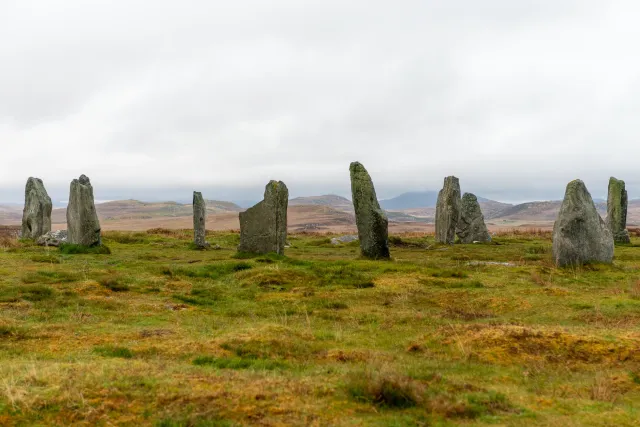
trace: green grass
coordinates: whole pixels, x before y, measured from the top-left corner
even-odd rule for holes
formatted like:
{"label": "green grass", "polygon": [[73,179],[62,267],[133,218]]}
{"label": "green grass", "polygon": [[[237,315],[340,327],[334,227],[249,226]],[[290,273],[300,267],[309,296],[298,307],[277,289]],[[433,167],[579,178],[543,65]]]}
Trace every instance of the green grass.
{"label": "green grass", "polygon": [[552,265],[549,236],[519,234],[496,236],[492,245],[436,245],[432,236],[414,235],[390,236],[393,260],[376,262],[359,258],[357,244],[333,246],[328,235],[293,235],[285,256],[237,254],[238,233],[208,233],[207,240],[224,248],[216,251],[191,251],[192,230],[157,229],[142,233],[108,232],[103,236],[112,253],[108,256],[74,248],[57,251],[18,241],[0,253],[0,425],[100,425],[105,423],[168,426],[300,425],[507,425],[511,426],[636,425],[640,415],[640,311],[639,240],[616,248],[615,264],[558,269]]}

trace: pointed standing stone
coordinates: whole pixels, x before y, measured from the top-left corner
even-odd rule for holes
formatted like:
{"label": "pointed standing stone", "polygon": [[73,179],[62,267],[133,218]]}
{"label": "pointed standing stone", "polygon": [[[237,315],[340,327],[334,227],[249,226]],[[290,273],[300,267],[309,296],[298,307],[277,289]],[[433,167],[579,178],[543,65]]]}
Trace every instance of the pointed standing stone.
{"label": "pointed standing stone", "polygon": [[356,221],[362,256],[373,259],[388,259],[390,255],[388,244],[388,220],[384,212],[380,207],[372,180],[364,166],[358,162],[352,162],[350,168],[352,198],[355,211]]}
{"label": "pointed standing stone", "polygon": [[574,266],[592,262],[611,263],[614,255],[614,245],[612,235],[597,211],[591,196],[582,180],[573,180],[567,186],[566,191],[553,231],[553,257],[557,266]]}
{"label": "pointed standing stone", "polygon": [[41,236],[51,231],[51,224],[52,202],[47,192],[41,179],[30,177],[26,183],[25,196],[25,202],[22,221],[22,238],[29,239],[37,239]]}
{"label": "pointed standing stone", "polygon": [[206,205],[201,193],[194,191],[193,194],[193,216],[194,238],[194,244],[196,248],[203,249],[208,247],[209,245],[206,241]]}
{"label": "pointed standing stone", "polygon": [[240,224],[240,243],[238,250],[242,252],[264,254],[274,252],[283,256],[286,243],[287,227],[288,188],[282,181],[270,181],[265,188],[264,200],[254,206],[239,214]]}
{"label": "pointed standing stone", "polygon": [[461,193],[460,190],[459,179],[454,176],[449,176],[444,179],[444,185],[442,190],[438,194],[435,218],[435,236],[437,242],[448,244],[453,244],[455,239],[455,232],[460,216],[460,206],[461,202],[460,197]]}
{"label": "pointed standing stone", "polygon": [[607,212],[606,224],[612,234],[615,243],[630,243],[629,233],[626,229],[628,198],[624,181],[611,177],[609,183],[608,189]]}
{"label": "pointed standing stone", "polygon": [[461,202],[460,219],[456,227],[456,233],[462,243],[487,242],[491,242],[491,237],[487,229],[481,209],[476,196],[470,193],[465,193],[462,198]]}
{"label": "pointed standing stone", "polygon": [[71,182],[70,189],[69,203],[67,209],[67,224],[68,236],[67,240],[69,243],[86,246],[94,246],[101,245],[101,229],[95,206],[94,199],[93,188],[88,177],[81,175],[79,179],[75,179]]}

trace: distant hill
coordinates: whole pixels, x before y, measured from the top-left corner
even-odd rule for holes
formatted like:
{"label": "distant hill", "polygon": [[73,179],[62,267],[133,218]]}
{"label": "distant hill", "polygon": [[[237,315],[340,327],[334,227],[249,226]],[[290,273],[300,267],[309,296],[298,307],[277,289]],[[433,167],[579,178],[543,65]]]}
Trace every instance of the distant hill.
{"label": "distant hill", "polygon": [[8,204],[6,205],[0,205],[0,224],[14,224],[21,223],[23,207],[19,205]]}
{"label": "distant hill", "polygon": [[381,200],[380,204],[383,209],[393,211],[402,211],[408,209],[431,207],[436,207],[438,192],[430,191],[422,191],[420,192],[407,192],[391,199]]}
{"label": "distant hill", "polygon": [[348,199],[337,195],[324,195],[320,196],[299,197],[289,200],[289,206],[319,206],[317,205],[325,206],[329,206],[337,210],[345,212],[353,213],[354,210],[352,202]]}

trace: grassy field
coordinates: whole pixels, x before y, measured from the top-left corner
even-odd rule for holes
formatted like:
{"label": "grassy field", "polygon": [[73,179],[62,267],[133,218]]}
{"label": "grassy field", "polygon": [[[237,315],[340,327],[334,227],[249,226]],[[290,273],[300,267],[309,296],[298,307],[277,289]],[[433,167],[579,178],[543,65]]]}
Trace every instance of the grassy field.
{"label": "grassy field", "polygon": [[0,425],[145,425],[170,426],[301,425],[391,426],[484,424],[517,426],[640,425],[640,246],[617,247],[614,266],[597,265],[571,269],[555,269],[551,262],[549,234],[497,236],[493,245],[436,246],[431,236],[395,236],[391,238],[393,261],[359,260],[357,244],[334,247],[326,236],[292,235],[286,257],[237,255],[238,234],[216,232],[208,237],[223,250],[196,251],[190,249],[191,232],[157,230],[145,233],[106,232],[104,239],[112,254],[73,254],[4,239],[0,245]]}

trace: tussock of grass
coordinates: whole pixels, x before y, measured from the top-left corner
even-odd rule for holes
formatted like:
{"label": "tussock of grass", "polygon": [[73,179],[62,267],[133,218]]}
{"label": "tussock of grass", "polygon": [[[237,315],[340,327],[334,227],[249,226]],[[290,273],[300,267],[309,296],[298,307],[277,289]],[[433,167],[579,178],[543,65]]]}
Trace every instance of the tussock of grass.
{"label": "tussock of grass", "polygon": [[38,263],[60,264],[62,262],[61,261],[60,257],[51,255],[49,254],[41,254],[39,255],[35,255],[31,257],[31,261]]}
{"label": "tussock of grass", "polygon": [[138,244],[147,243],[149,240],[148,233],[134,232],[129,232],[109,231],[103,233],[102,236],[105,241],[113,242],[121,244]]}
{"label": "tussock of grass", "polygon": [[114,292],[125,292],[130,290],[129,284],[128,286],[121,277],[117,275],[113,275],[109,276],[104,276],[97,279],[98,283],[102,286]]}
{"label": "tussock of grass", "polygon": [[112,346],[109,345],[105,346],[99,346],[94,348],[94,352],[104,357],[130,359],[134,357],[134,353],[129,349],[125,347],[117,346]]}
{"label": "tussock of grass", "polygon": [[171,275],[175,272],[188,277],[197,278],[219,279],[219,278],[241,271],[247,270],[253,268],[251,264],[244,262],[217,262],[205,266],[190,268],[181,268],[176,271],[172,271]]}
{"label": "tussock of grass", "polygon": [[111,254],[110,248],[105,245],[93,246],[87,246],[79,245],[68,243],[62,243],[59,248],[60,253],[67,254],[92,254],[96,255],[101,254]]}
{"label": "tussock of grass", "polygon": [[23,283],[29,284],[38,283],[65,283],[74,282],[79,280],[83,277],[78,272],[62,270],[38,270],[36,271],[31,271],[24,273],[21,279]]}
{"label": "tussock of grass", "polygon": [[208,366],[220,369],[226,369],[241,370],[245,369],[260,370],[270,370],[283,369],[287,368],[287,364],[281,361],[271,360],[266,359],[248,358],[235,357],[231,358],[221,358],[210,356],[201,356],[193,360],[193,364],[199,366]]}

